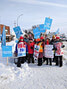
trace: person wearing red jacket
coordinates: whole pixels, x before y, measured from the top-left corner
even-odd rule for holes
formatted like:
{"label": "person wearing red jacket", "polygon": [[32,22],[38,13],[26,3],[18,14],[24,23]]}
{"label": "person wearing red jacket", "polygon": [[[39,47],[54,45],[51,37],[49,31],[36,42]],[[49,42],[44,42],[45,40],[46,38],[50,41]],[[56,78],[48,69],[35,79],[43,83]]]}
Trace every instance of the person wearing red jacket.
{"label": "person wearing red jacket", "polygon": [[33,52],[34,54],[34,44],[33,39],[29,39],[29,41],[27,45],[28,49],[28,62],[29,64],[32,60],[32,63],[34,63]]}

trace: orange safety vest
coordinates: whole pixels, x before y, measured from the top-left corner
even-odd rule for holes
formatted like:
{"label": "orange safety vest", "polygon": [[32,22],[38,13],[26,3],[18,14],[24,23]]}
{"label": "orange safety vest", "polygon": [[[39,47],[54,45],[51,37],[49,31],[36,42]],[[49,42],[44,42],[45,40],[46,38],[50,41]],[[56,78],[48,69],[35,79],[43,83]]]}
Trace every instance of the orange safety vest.
{"label": "orange safety vest", "polygon": [[43,48],[42,43],[43,42],[39,43],[40,48],[39,51],[39,52],[43,52]]}

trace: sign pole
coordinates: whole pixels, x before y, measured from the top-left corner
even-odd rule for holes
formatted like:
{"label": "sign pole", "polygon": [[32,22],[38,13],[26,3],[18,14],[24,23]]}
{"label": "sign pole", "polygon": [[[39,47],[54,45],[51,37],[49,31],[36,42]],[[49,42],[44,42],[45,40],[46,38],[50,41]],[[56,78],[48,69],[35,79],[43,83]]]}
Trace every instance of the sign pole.
{"label": "sign pole", "polygon": [[8,65],[8,56],[7,58],[7,67]]}

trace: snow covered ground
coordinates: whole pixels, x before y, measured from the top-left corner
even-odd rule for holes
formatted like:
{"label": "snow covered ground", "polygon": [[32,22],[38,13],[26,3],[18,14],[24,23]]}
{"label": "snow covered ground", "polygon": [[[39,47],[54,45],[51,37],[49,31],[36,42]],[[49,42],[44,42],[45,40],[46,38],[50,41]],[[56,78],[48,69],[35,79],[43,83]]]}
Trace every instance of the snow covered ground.
{"label": "snow covered ground", "polygon": [[[22,67],[21,68],[17,68],[15,64],[14,64],[12,60],[14,59],[10,58],[9,60],[9,64],[7,67],[6,63],[7,65],[6,60],[6,58],[2,58],[1,53],[1,48],[0,51],[0,89],[67,89],[67,59],[66,61],[67,57],[66,55],[67,53],[67,44],[65,41],[64,43],[66,46],[64,49],[64,53],[63,58],[64,60],[65,58],[63,67],[61,67],[55,66],[54,62],[52,66],[51,66],[43,64],[43,65],[39,67],[39,66],[36,65],[38,64],[29,64],[29,65],[26,63],[22,64]],[[9,43],[8,44],[8,45],[12,45],[15,43],[13,42]],[[14,48],[13,49],[14,51]]]}

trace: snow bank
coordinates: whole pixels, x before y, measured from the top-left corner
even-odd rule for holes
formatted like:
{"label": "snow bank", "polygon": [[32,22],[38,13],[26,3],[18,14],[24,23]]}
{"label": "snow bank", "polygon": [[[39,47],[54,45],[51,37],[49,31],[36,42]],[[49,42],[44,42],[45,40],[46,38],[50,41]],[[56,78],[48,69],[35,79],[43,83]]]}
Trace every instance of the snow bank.
{"label": "snow bank", "polygon": [[[9,58],[9,64],[7,67],[6,63],[7,65],[6,60],[6,58],[2,58],[2,51],[0,48],[0,89],[67,89],[67,60],[64,60],[64,64],[63,67],[55,66],[55,64],[51,65],[53,66],[43,64],[42,66],[37,66],[37,64],[29,64],[29,65],[26,63],[22,64],[21,67],[21,68],[16,67],[16,66],[12,61],[11,63],[12,59],[13,58]],[[65,59],[67,59],[66,52],[67,54],[67,50],[65,47],[64,50],[64,55],[63,55]],[[10,43],[7,44],[10,45],[14,46],[14,42],[10,42]]]}
{"label": "snow bank", "polygon": [[4,84],[5,83],[10,83],[12,81],[20,79],[24,79],[28,76],[30,75],[31,71],[31,69],[29,68],[27,63],[24,63],[21,68],[17,68],[16,65],[12,64],[14,65],[9,66],[3,65],[5,64],[0,63],[0,83]]}

